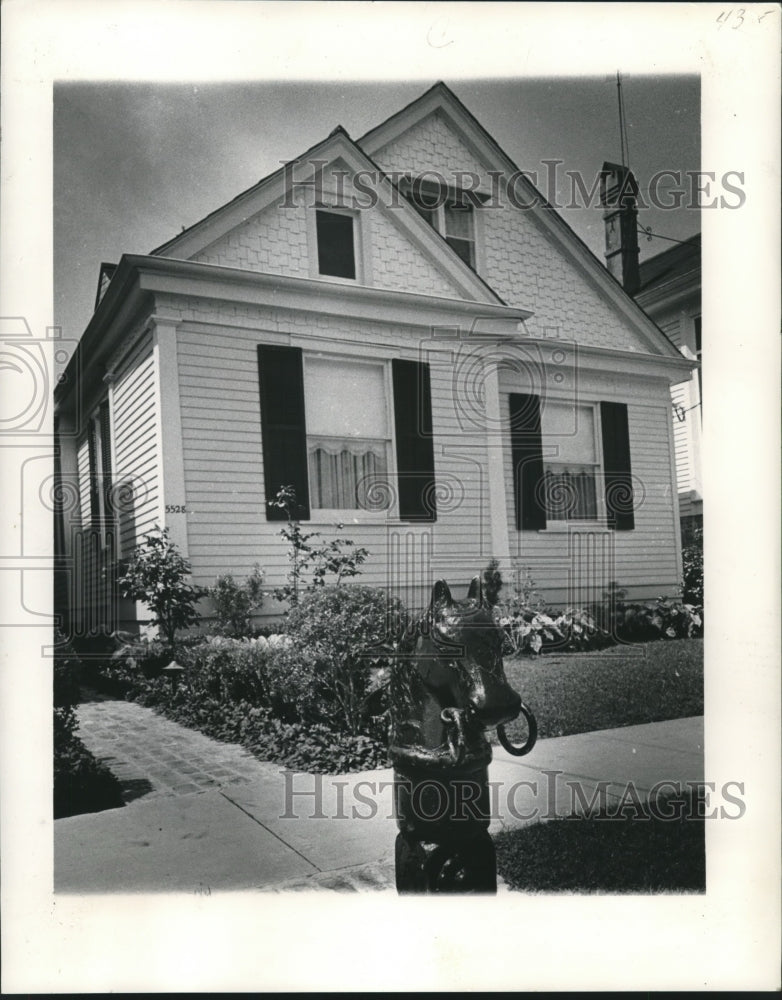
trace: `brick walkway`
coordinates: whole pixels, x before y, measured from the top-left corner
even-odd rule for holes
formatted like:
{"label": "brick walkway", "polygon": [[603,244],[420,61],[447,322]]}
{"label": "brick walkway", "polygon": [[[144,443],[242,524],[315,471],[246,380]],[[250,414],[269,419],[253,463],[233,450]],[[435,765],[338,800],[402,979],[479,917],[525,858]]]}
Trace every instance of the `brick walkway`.
{"label": "brick walkway", "polygon": [[198,732],[186,728],[143,706],[127,701],[97,700],[82,703],[78,708],[79,737],[91,752],[108,766],[122,785],[125,802],[164,796],[192,794],[255,781],[264,776],[279,774],[280,766],[260,761],[238,746],[220,743]]}

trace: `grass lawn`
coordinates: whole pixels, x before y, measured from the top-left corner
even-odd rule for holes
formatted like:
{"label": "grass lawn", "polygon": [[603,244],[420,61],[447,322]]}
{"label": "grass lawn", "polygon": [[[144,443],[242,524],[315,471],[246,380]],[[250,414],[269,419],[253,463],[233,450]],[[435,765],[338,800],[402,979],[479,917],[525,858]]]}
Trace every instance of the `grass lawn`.
{"label": "grass lawn", "polygon": [[688,798],[668,799],[663,810],[673,812],[672,804],[678,801],[681,808],[676,819],[666,819],[653,815],[644,806],[644,817],[631,815],[625,818],[570,818],[539,823],[526,828],[499,834],[495,839],[498,872],[512,889],[529,892],[585,892],[620,893],[705,892],[705,840],[704,821]]}
{"label": "grass lawn", "polygon": [[[555,654],[506,658],[505,671],[509,682],[519,692],[536,717],[539,738],[554,737],[590,731],[699,715],[703,713],[703,639],[681,639],[615,647],[608,650],[585,653]],[[512,736],[514,729],[512,724],[507,730]]]}

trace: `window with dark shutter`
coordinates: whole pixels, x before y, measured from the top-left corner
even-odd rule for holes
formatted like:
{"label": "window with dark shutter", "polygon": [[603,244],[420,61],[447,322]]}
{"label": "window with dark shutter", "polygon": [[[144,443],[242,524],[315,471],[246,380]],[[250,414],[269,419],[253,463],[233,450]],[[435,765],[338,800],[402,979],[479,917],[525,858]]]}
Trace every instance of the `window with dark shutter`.
{"label": "window with dark shutter", "polygon": [[606,508],[608,526],[617,530],[634,530],[634,498],[631,471],[627,404],[608,402],[600,403]]}
{"label": "window with dark shutter", "polygon": [[112,474],[109,402],[105,399],[89,420],[87,432],[89,475],[89,496],[90,526],[102,548],[111,545],[114,539],[114,515],[112,503]]}
{"label": "window with dark shutter", "polygon": [[111,443],[109,403],[107,399],[100,405],[99,416],[100,452],[101,456],[101,494],[103,502],[103,514],[108,527],[113,527],[112,480],[111,455]]}
{"label": "window with dark shutter", "polygon": [[298,508],[295,515],[302,521],[310,518],[302,359],[301,348],[259,345],[258,350],[262,442],[264,469],[266,520],[286,520],[285,511],[269,505],[283,486],[291,486],[295,489]]}
{"label": "window with dark shutter", "polygon": [[98,467],[100,450],[99,439],[99,426],[96,418],[90,417],[88,431],[89,481],[90,520],[92,529],[99,531],[101,518],[101,509],[99,475]]}
{"label": "window with dark shutter", "polygon": [[542,490],[543,470],[540,397],[532,394],[510,393],[509,398],[511,443],[516,523],[517,530],[538,530],[546,528],[546,515],[541,494]]}
{"label": "window with dark shutter", "polygon": [[319,273],[324,275],[354,279],[356,275],[354,237],[354,221],[352,216],[331,212],[316,210],[316,221]]}
{"label": "window with dark shutter", "polygon": [[435,478],[432,427],[431,394],[429,365],[425,363],[394,359],[392,365],[399,503],[399,515],[402,520],[436,522]]}

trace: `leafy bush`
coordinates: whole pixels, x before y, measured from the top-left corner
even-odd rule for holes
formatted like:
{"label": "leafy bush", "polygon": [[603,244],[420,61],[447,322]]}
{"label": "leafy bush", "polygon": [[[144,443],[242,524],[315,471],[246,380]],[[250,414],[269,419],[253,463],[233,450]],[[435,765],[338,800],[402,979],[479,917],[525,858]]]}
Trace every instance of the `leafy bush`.
{"label": "leafy bush", "polygon": [[569,651],[585,651],[602,648],[610,643],[610,636],[601,628],[593,615],[588,610],[573,608],[568,608],[558,614],[555,620],[555,624],[562,637],[562,644],[559,648]]}
{"label": "leafy bush", "polygon": [[[312,542],[321,536],[319,532],[304,532],[299,521],[295,516],[298,509],[295,490],[292,486],[281,487],[274,501],[269,501],[269,505],[285,511],[288,523],[279,532],[288,543],[288,555],[290,566],[287,584],[275,590],[274,595],[279,601],[286,601],[292,606],[298,603],[301,594],[325,586],[327,574],[333,576],[335,585],[339,585],[343,580],[360,574],[359,567],[369,555],[367,548],[357,547],[351,539],[339,538],[326,542]],[[340,531],[344,526],[338,523],[335,527]]]}
{"label": "leafy bush", "polygon": [[286,719],[294,714],[290,703],[296,699],[288,690],[292,683],[287,679],[285,665],[279,661],[285,651],[287,640],[282,637],[236,639],[225,637],[211,637],[180,652],[180,660],[187,670],[183,681],[192,700],[213,699],[223,703],[243,702],[256,707],[265,707],[273,709]]}
{"label": "leafy bush", "polygon": [[626,591],[613,581],[605,593],[603,602],[589,609],[569,608],[557,612],[547,609],[527,571],[514,588],[511,596],[500,600],[494,610],[495,619],[505,632],[506,652],[512,654],[569,651],[586,651],[603,648],[618,641],[639,642],[657,639],[688,638],[700,636],[703,626],[701,609],[691,604],[660,598],[655,601],[626,603]]}
{"label": "leafy bush", "polygon": [[222,635],[233,636],[245,635],[250,631],[252,615],[263,605],[264,594],[262,589],[264,574],[257,563],[252,572],[242,584],[237,583],[231,573],[218,576],[215,584],[208,592],[214,604],[217,620],[217,629]]}
{"label": "leafy bush", "polygon": [[314,679],[324,699],[327,712],[337,718],[350,734],[357,735],[367,718],[372,672],[385,667],[406,622],[406,612],[398,599],[389,596],[382,590],[359,586],[322,588],[306,594],[290,612],[288,627],[293,649],[310,657],[314,670]]}
{"label": "leafy bush", "polygon": [[124,805],[119,782],[108,769],[97,761],[77,736],[78,721],[72,705],[78,703],[81,664],[72,647],[60,633],[55,632],[53,703],[53,741],[54,819]]}
{"label": "leafy bush", "polygon": [[82,664],[72,645],[57,628],[54,635],[53,688],[53,703],[56,708],[74,705],[78,703],[80,694],[80,682],[82,674]]}
{"label": "leafy bush", "polygon": [[118,631],[111,635],[117,646],[111,657],[111,662],[114,667],[126,667],[125,673],[132,677],[139,674],[147,677],[158,676],[162,670],[171,660],[172,650],[159,639],[151,638]]}
{"label": "leafy bush", "polygon": [[279,718],[271,710],[246,701],[228,702],[212,697],[193,698],[185,687],[174,691],[162,678],[148,682],[137,700],[160,711],[181,724],[195,728],[213,738],[242,745],[260,759],[274,761],[290,767],[317,773],[335,773],[387,766],[387,752],[385,744],[366,734],[351,735],[323,722],[286,721]]}
{"label": "leafy bush", "polygon": [[159,629],[168,647],[173,648],[177,631],[196,623],[200,617],[194,606],[205,593],[204,589],[193,585],[186,580],[191,571],[190,564],[183,558],[176,545],[171,541],[168,528],[162,529],[156,527],[132,553],[124,573],[117,579],[122,597],[144,602],[152,612],[152,623]]}
{"label": "leafy bush", "polygon": [[[528,569],[522,569],[517,574],[509,596],[498,598],[493,607],[495,620],[505,633],[505,652],[512,655],[523,653],[539,653],[544,650],[569,650],[574,651],[592,649],[606,644],[607,636],[591,613],[582,609],[568,608],[560,612],[551,611],[539,593]],[[496,561],[492,560],[484,574],[484,582],[496,567]]]}
{"label": "leafy bush", "polygon": [[501,590],[503,586],[503,581],[501,573],[499,569],[499,562],[496,558],[492,558],[482,573],[482,587],[484,600],[489,607],[493,608],[499,603]]}
{"label": "leafy bush", "polygon": [[691,542],[684,546],[682,551],[683,567],[683,601],[687,604],[702,608],[704,600],[703,565],[703,535],[702,528],[697,527],[691,530]]}
{"label": "leafy bush", "polygon": [[611,581],[603,593],[603,601],[590,606],[590,611],[600,628],[612,636],[616,637],[618,633],[618,627],[621,615],[620,610],[624,605],[624,600],[627,594],[627,590],[623,588],[615,581]]}
{"label": "leafy bush", "polygon": [[72,708],[63,707],[54,709],[54,774],[53,809],[54,819],[111,808],[124,806],[121,786],[110,770],[100,763],[96,759],[76,735],[78,724]]}
{"label": "leafy bush", "polygon": [[617,637],[627,641],[642,641],[652,639],[671,639],[696,637],[702,634],[703,622],[698,609],[691,605],[678,603],[665,598],[660,598],[656,602],[621,604],[617,607],[615,628]]}
{"label": "leafy bush", "polygon": [[557,629],[554,619],[548,615],[530,610],[510,602],[505,602],[502,606],[494,609],[495,622],[503,629],[505,636],[505,652],[510,655],[516,655],[528,652],[539,653],[546,639],[552,642],[563,638]]}

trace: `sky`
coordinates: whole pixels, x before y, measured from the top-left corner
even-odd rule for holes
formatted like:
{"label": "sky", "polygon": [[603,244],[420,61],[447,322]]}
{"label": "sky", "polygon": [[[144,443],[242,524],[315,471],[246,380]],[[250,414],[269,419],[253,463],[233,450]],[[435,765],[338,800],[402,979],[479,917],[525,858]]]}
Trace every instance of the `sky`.
{"label": "sky", "polygon": [[[58,83],[54,89],[54,242],[55,322],[68,340],[79,339],[93,311],[100,262],[116,263],[123,253],[146,254],[325,137],[339,123],[356,139],[428,89],[432,82],[331,83],[327,82],[161,83]],[[579,171],[590,187],[604,160],[620,161],[616,74],[609,66],[603,76],[571,78],[444,81],[521,169],[538,172],[538,187],[551,201],[552,193],[544,160],[558,159],[556,199],[562,215],[596,255],[603,260],[603,223],[599,207],[568,209],[571,184],[567,171]],[[700,88],[698,76],[622,76],[630,165],[644,194],[658,170],[692,171],[700,169]],[[690,207],[666,210],[650,207],[639,212],[639,224],[662,237],[685,240],[700,230],[699,211]],[[641,260],[675,244],[662,239],[640,236]],[[676,189],[675,181],[667,179],[660,193]]]}

